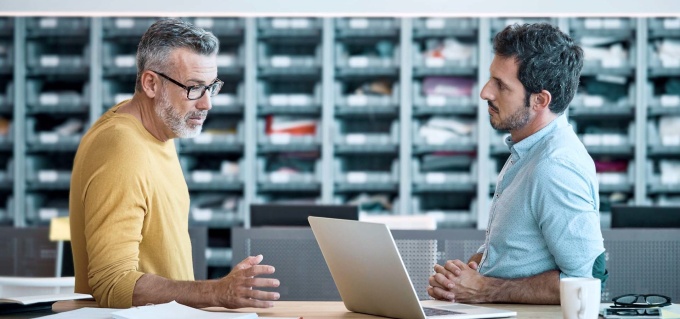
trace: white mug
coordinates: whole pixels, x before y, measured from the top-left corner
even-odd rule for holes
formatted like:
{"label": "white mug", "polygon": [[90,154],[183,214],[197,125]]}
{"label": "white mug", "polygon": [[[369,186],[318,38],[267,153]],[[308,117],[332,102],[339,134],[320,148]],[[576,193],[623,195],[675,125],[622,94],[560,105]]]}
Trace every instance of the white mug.
{"label": "white mug", "polygon": [[601,295],[601,286],[600,279],[592,278],[564,278],[560,280],[560,299],[561,307],[564,319],[594,319],[598,318]]}

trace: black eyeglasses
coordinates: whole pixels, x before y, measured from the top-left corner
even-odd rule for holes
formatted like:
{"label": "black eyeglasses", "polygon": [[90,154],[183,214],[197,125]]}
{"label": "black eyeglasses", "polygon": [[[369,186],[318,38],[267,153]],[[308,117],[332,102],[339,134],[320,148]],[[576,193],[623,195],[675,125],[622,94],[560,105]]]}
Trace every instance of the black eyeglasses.
{"label": "black eyeglasses", "polygon": [[617,307],[622,308],[626,307],[631,308],[643,308],[662,307],[670,305],[671,301],[670,297],[654,294],[648,294],[644,295],[636,294],[628,294],[613,298],[612,300],[615,305],[611,307]]}
{"label": "black eyeglasses", "polygon": [[187,98],[190,100],[195,100],[200,99],[204,95],[206,91],[209,91],[210,96],[212,97],[218,94],[222,87],[224,82],[218,79],[209,85],[202,85],[186,86],[179,82],[160,72],[151,70],[153,72],[157,74],[178,86],[186,90],[187,90]]}

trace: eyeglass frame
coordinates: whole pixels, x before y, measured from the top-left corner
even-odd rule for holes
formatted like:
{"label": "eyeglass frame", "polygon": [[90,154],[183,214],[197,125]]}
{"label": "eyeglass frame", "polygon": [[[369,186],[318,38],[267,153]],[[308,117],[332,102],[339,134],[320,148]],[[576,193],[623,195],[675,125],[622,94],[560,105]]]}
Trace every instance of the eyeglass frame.
{"label": "eyeglass frame", "polygon": [[630,316],[631,317],[648,316],[652,317],[655,316],[659,316],[659,308],[611,308],[606,309],[606,314],[619,316],[626,317]]}
{"label": "eyeglass frame", "polygon": [[[648,308],[663,307],[671,305],[671,298],[667,296],[656,294],[625,294],[612,298],[613,305],[609,308]],[[648,297],[658,297],[666,299],[666,301],[662,303],[656,304],[651,304],[647,303],[647,304],[636,303],[641,296],[646,303]],[[629,303],[617,302],[616,300],[625,297],[634,297],[636,298],[634,303]]]}
{"label": "eyeglass frame", "polygon": [[[217,90],[211,91],[211,97],[219,93],[224,83],[224,82],[216,78],[211,84],[207,85],[201,85],[187,86],[175,80],[163,73],[153,70],[149,70],[164,78],[174,84],[186,90],[187,94],[186,96],[188,100],[197,100],[203,97],[208,89],[214,85],[219,84],[219,88]],[[191,90],[197,89],[203,87],[201,94],[199,97],[193,99],[189,97]]]}

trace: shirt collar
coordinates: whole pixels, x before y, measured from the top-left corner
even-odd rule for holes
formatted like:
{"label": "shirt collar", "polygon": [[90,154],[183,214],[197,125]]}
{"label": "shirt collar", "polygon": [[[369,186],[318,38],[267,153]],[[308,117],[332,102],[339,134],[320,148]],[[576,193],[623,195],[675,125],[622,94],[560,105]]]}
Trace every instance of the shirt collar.
{"label": "shirt collar", "polygon": [[535,145],[546,136],[548,135],[557,129],[568,126],[568,124],[565,114],[560,115],[543,128],[540,130],[527,137],[521,141],[516,143],[512,141],[512,136],[507,136],[505,140],[507,146],[509,147],[511,154],[520,157],[530,151],[533,147]]}

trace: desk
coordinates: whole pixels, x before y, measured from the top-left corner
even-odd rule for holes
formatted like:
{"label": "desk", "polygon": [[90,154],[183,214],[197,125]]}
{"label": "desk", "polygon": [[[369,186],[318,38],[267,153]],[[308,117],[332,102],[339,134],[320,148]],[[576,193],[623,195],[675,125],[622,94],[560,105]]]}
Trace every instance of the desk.
{"label": "desk", "polygon": [[[302,317],[306,319],[329,318],[379,318],[374,316],[350,312],[345,308],[343,302],[331,301],[327,302],[323,301],[280,301],[275,303],[275,307],[266,309],[246,308],[234,310],[240,312],[257,312],[260,317]],[[561,306],[525,305],[496,304],[489,304],[485,306],[516,311],[519,319],[562,319]],[[79,308],[97,306],[93,301],[62,301],[54,304],[53,309],[56,313]],[[225,308],[208,308],[208,310],[215,311],[223,310]]]}

